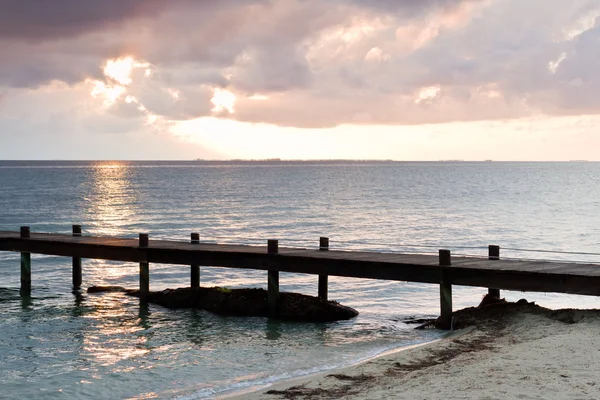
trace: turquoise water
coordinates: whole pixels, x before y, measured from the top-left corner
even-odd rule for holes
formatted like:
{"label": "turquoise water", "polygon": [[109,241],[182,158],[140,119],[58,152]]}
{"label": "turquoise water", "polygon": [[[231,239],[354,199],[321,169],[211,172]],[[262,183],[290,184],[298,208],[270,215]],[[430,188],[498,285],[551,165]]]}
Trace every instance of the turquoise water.
{"label": "turquoise water", "polygon": [[[438,248],[451,248],[455,254],[485,254],[489,243],[502,246],[502,256],[600,261],[595,255],[526,252],[506,249],[534,249],[600,253],[600,163],[400,163],[218,164],[187,162],[0,162],[0,230],[15,230],[26,224],[34,231],[70,233],[71,224],[83,224],[84,234],[137,237],[139,232],[150,233],[150,237],[189,240],[190,232],[200,232],[202,240],[223,243],[265,244],[268,238],[278,238],[282,246],[316,247],[320,236],[329,236],[332,248],[390,251],[437,252]],[[325,324],[284,323],[263,318],[226,318],[195,310],[169,310],[156,306],[141,308],[137,300],[114,294],[71,294],[69,258],[33,256],[33,292],[30,301],[19,298],[19,254],[0,252],[0,398],[205,398],[281,379],[346,365],[390,349],[434,339],[440,332],[416,332],[401,321],[408,316],[428,317],[438,315],[438,288],[433,285],[330,277],[330,297],[359,310],[362,314],[354,320]],[[95,283],[137,287],[137,265],[84,259],[84,288]],[[266,273],[203,267],[201,284],[234,287],[266,287]],[[600,307],[597,298],[508,292],[507,298],[526,297],[548,307]],[[182,266],[151,265],[152,290],[188,285],[190,272]],[[317,291],[317,277],[282,273],[282,289],[315,295]],[[457,287],[454,294],[454,308],[477,305],[485,289]]]}

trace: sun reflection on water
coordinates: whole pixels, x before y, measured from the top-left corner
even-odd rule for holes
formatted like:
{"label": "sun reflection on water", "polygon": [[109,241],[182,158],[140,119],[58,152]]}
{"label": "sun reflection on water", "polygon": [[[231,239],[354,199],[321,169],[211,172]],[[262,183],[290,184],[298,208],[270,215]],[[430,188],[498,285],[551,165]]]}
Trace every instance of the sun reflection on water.
{"label": "sun reflection on water", "polygon": [[[95,329],[83,338],[83,350],[96,366],[109,368],[114,374],[141,368],[138,361],[151,352],[151,347],[148,342],[152,334],[148,332],[149,326],[148,321],[149,313],[147,307],[140,307],[137,318],[132,316],[131,304],[123,300],[122,294],[105,294],[95,302],[94,311],[84,316],[94,321]],[[102,236],[123,236],[129,233],[131,224],[136,224],[136,204],[138,200],[135,189],[132,184],[134,171],[128,163],[120,162],[100,162],[93,165],[89,171],[90,176],[88,189],[86,193],[86,208],[90,234]],[[122,263],[100,260],[86,260],[86,279],[95,284],[113,284],[114,281],[131,274],[132,270]]]}
{"label": "sun reflection on water", "polygon": [[[137,320],[131,318],[131,310],[119,300],[120,296],[106,294],[96,306],[94,311],[84,316],[93,320],[96,326],[94,332],[85,336],[83,340],[83,349],[89,358],[93,359],[95,365],[121,371],[137,367],[132,361],[149,353],[148,338],[143,332],[147,329],[142,322],[148,316],[140,315]],[[132,185],[132,169],[127,163],[117,162],[102,162],[92,165],[89,171],[89,185],[86,192],[86,210],[90,234],[102,236],[123,236],[134,218],[134,207],[137,200]],[[96,284],[111,284],[124,276],[131,274],[132,270],[121,263],[102,260],[85,260],[85,279]]]}
{"label": "sun reflection on water", "polygon": [[116,235],[123,234],[134,218],[134,206],[137,200],[135,193],[132,187],[131,176],[132,172],[131,168],[127,163],[117,162],[103,162],[93,165],[91,172],[90,188],[87,199],[87,212],[95,234],[104,235]]}
{"label": "sun reflection on water", "polygon": [[151,347],[148,342],[151,335],[147,332],[150,327],[148,323],[149,312],[147,307],[140,306],[138,318],[132,318],[131,312],[122,301],[122,294],[106,294],[102,296],[102,302],[98,304],[94,311],[85,315],[84,318],[94,319],[95,327],[94,332],[83,337],[83,350],[100,366],[111,367],[116,371],[124,371],[139,366],[136,362],[123,364],[122,362],[133,361],[151,352]]}
{"label": "sun reflection on water", "polygon": [[[136,204],[138,200],[132,181],[134,180],[133,169],[129,163],[114,161],[94,163],[89,170],[89,178],[85,198],[88,234],[99,236],[125,236],[130,233],[129,227],[136,222]],[[109,281],[131,274],[131,270],[124,267],[123,263],[118,263],[102,260],[86,260],[86,279],[90,279],[95,284],[114,284]]]}

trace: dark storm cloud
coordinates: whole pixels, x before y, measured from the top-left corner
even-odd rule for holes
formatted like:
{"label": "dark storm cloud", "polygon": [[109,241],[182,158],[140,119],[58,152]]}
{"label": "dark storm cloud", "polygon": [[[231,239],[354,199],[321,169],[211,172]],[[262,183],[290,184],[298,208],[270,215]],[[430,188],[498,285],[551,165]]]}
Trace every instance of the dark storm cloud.
{"label": "dark storm cloud", "polygon": [[146,16],[150,17],[155,15],[163,9],[168,6],[169,2],[160,0],[37,0],[2,0],[0,8],[0,38],[39,40],[50,40],[55,38],[66,37],[97,29],[107,29],[129,18]]}
{"label": "dark storm cloud", "polygon": [[[154,18],[161,13],[169,10],[184,9],[211,14],[221,9],[251,4],[268,4],[269,0],[1,0],[0,5],[0,38],[39,40],[50,40],[63,37],[70,37],[96,30],[106,30],[128,20],[136,18]],[[332,0],[322,2],[332,8],[338,5],[353,5],[365,9],[388,13],[399,13],[405,16],[420,14],[425,10],[438,7],[452,7],[465,2],[475,2],[480,0]],[[306,1],[306,7],[313,7],[311,3]]]}
{"label": "dark storm cloud", "polygon": [[[242,0],[93,0],[1,0],[0,5],[0,38],[35,40],[51,40],[57,38],[71,37],[96,30],[107,30],[121,23],[134,18],[154,18],[165,10],[181,8],[191,8],[200,4],[205,11],[209,12],[213,9],[233,6],[251,2]],[[262,0],[252,0],[253,4]]]}

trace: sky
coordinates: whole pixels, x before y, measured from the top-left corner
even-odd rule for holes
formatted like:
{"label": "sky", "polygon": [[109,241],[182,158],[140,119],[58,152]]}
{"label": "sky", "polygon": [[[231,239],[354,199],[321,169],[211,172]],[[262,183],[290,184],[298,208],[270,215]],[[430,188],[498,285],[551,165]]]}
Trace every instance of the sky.
{"label": "sky", "polygon": [[503,160],[600,160],[600,0],[101,0],[0,0],[0,159],[128,159],[132,160],[249,159],[280,158],[284,159]]}

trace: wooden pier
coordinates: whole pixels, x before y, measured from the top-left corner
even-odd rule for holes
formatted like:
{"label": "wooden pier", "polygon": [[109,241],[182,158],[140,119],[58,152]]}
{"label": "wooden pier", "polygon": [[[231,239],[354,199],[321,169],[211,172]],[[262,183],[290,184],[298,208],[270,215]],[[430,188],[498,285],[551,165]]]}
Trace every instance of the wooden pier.
{"label": "wooden pier", "polygon": [[356,251],[338,251],[329,249],[329,238],[320,238],[318,247],[312,249],[280,248],[277,240],[268,240],[265,246],[256,246],[202,243],[198,233],[192,233],[190,242],[151,240],[147,234],[140,234],[138,239],[110,237],[82,236],[80,225],[73,225],[73,234],[31,233],[29,227],[21,227],[20,232],[0,231],[0,251],[21,252],[21,296],[28,296],[31,290],[32,274],[31,253],[70,257],[73,261],[73,287],[78,288],[82,282],[82,258],[99,259],[139,263],[140,289],[142,299],[150,290],[150,263],[186,265],[190,270],[190,284],[192,288],[200,286],[200,266],[208,266],[263,270],[267,271],[269,310],[276,315],[279,292],[279,272],[314,274],[319,276],[318,296],[327,300],[328,276],[337,276],[439,284],[441,315],[444,327],[451,328],[452,306],[452,285],[462,285],[489,288],[489,292],[498,296],[501,289],[521,291],[565,293],[600,296],[600,265],[563,262],[504,260],[500,258],[500,248],[494,245],[489,247],[488,255],[480,257],[453,257],[449,250],[441,249],[438,255],[426,255]]}

